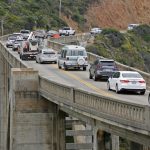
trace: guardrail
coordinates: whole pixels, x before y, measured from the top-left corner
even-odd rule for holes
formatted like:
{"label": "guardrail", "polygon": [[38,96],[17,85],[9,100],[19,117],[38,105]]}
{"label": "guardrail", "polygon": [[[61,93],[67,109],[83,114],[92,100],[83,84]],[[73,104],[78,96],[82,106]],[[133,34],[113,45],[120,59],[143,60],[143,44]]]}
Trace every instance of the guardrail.
{"label": "guardrail", "polygon": [[78,41],[78,42],[82,41],[86,41],[90,39],[91,38],[91,34],[87,33],[82,33],[84,34],[78,34],[70,36],[67,38],[67,36],[61,36],[61,38],[56,38],[58,39],[54,38],[49,38],[48,40],[54,41],[60,43],[70,43]]}
{"label": "guardrail", "polygon": [[50,80],[40,76],[39,79],[39,86],[40,94],[46,98],[50,100],[54,101],[57,103],[61,103],[66,104],[66,105],[71,107],[72,111],[74,109],[89,114],[89,116],[94,118],[94,116],[106,119],[110,121],[110,120],[114,122],[128,126],[133,127],[144,130],[150,131],[150,123],[149,125],[150,119],[150,107],[148,106],[144,106],[132,103],[121,101],[111,98],[100,95],[90,92],[89,93],[86,91],[68,86],[62,85],[62,84],[51,81]]}
{"label": "guardrail", "polygon": [[[116,62],[118,69],[121,70],[136,71],[140,73],[143,77],[145,80],[147,85],[147,89],[149,89],[150,91],[150,74],[142,71],[138,69],[125,65],[122,64],[118,62]],[[54,50],[58,51],[62,50],[60,49],[66,44],[59,43],[54,41],[48,40],[47,42],[48,46],[53,48]],[[88,59],[89,63],[90,63],[94,61],[98,58],[104,59],[102,58],[104,58],[103,56],[99,56],[95,54],[88,52],[87,51]]]}
{"label": "guardrail", "polygon": [[27,66],[19,59],[13,56],[13,54],[9,52],[7,48],[5,47],[1,41],[0,42],[0,52],[13,68],[27,68]]}

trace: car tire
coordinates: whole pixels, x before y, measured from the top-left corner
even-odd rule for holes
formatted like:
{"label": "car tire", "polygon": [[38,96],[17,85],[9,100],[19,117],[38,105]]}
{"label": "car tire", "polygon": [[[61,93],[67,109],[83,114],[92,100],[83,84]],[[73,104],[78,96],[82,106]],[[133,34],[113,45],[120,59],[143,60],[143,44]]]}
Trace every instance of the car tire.
{"label": "car tire", "polygon": [[58,69],[61,69],[61,67],[58,61]]}
{"label": "car tire", "polygon": [[64,70],[68,70],[67,65],[66,67],[65,62],[63,66]]}
{"label": "car tire", "polygon": [[120,92],[118,88],[118,85],[116,83],[115,90],[118,95]]}
{"label": "car tire", "polygon": [[149,93],[148,99],[149,105],[150,103],[150,95]]}
{"label": "car tire", "polygon": [[37,59],[36,58],[36,63],[38,63]]}
{"label": "car tire", "polygon": [[107,88],[110,92],[111,88],[110,90],[110,84],[111,83],[107,82]]}
{"label": "car tire", "polygon": [[145,90],[143,91],[141,91],[140,94],[143,95],[145,94]]}
{"label": "car tire", "polygon": [[90,71],[89,72],[89,79],[92,79],[93,77]]}
{"label": "car tire", "polygon": [[95,81],[99,80],[98,79],[95,74],[94,72],[93,80]]}
{"label": "car tire", "polygon": [[57,64],[57,61],[53,62],[56,64]]}
{"label": "car tire", "polygon": [[83,67],[83,71],[86,71],[86,67]]}

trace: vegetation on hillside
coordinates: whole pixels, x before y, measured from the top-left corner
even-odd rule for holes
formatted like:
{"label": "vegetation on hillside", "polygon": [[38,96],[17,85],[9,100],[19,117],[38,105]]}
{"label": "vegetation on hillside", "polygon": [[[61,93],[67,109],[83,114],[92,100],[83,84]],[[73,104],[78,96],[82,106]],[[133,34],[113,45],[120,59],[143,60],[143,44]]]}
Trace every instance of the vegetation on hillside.
{"label": "vegetation on hillside", "polygon": [[92,52],[99,55],[109,58],[112,58],[119,62],[132,67],[138,68],[141,70],[148,72],[150,72],[150,26],[146,25],[142,25],[135,28],[132,31],[128,31],[128,32],[124,34],[114,29],[105,29],[101,32],[103,33],[95,37],[94,44],[93,44],[87,47],[88,51]]}
{"label": "vegetation on hillside", "polygon": [[[4,19],[4,29],[5,33],[16,31],[17,31],[23,28],[29,29],[40,28],[50,29],[51,28],[58,28],[67,25],[60,17],[59,19],[59,8],[60,0],[12,0],[12,2],[7,0],[0,0],[0,20]],[[61,10],[61,14],[66,16],[77,22],[79,25],[81,28],[85,21],[83,13],[84,14],[90,3],[96,1],[96,0],[68,0],[61,0],[62,4]]]}

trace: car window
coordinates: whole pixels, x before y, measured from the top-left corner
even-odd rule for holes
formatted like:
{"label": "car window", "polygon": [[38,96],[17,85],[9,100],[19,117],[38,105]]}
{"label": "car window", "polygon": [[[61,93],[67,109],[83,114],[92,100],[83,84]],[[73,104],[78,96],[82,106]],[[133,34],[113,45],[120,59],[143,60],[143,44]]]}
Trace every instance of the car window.
{"label": "car window", "polygon": [[96,60],[94,63],[94,65],[97,65],[99,62],[99,60]]}
{"label": "car window", "polygon": [[48,54],[52,55],[56,53],[54,52],[52,52],[44,51],[43,54]]}
{"label": "car window", "polygon": [[136,73],[122,73],[122,77],[127,78],[142,78],[142,76],[140,74]]}
{"label": "car window", "polygon": [[114,72],[113,78],[119,78],[120,76],[120,72],[116,72],[115,74]]}
{"label": "car window", "polygon": [[115,65],[114,61],[101,61],[101,64],[104,66],[114,66]]}
{"label": "car window", "polygon": [[64,27],[63,30],[70,30],[70,28],[68,27]]}
{"label": "car window", "polygon": [[61,57],[61,58],[65,58],[66,56],[67,51],[66,50],[62,50]]}

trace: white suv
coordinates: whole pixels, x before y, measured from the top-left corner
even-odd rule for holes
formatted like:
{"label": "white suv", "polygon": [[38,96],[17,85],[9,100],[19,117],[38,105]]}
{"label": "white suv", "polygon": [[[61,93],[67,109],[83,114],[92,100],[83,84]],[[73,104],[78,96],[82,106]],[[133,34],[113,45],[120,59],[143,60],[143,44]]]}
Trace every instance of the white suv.
{"label": "white suv", "polygon": [[74,68],[78,69],[83,68],[84,72],[85,71],[87,66],[88,66],[87,57],[87,53],[84,47],[83,47],[76,45],[67,45],[63,47],[61,51],[60,55],[58,59],[58,67],[59,69],[64,68],[66,70],[70,68]]}

